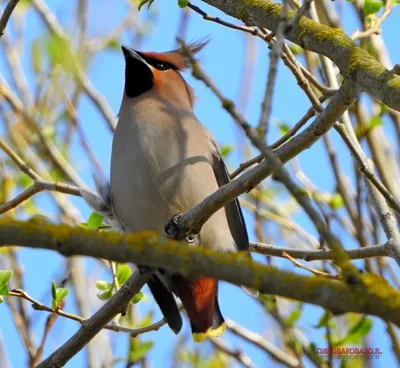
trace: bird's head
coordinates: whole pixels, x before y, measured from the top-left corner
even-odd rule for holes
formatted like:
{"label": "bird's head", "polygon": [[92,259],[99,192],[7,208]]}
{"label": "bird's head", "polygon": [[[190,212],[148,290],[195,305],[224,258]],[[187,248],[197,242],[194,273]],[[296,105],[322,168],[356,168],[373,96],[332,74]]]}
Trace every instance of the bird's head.
{"label": "bird's head", "polygon": [[[132,49],[126,46],[122,46],[126,66],[125,73],[125,97],[129,99],[138,97],[150,91],[156,93],[174,103],[184,106],[193,106],[193,95],[191,89],[179,72],[187,68],[188,62],[182,49],[178,49],[162,53],[150,52],[140,52]],[[188,46],[192,53],[196,54],[206,45],[207,41],[199,43],[193,43]]]}

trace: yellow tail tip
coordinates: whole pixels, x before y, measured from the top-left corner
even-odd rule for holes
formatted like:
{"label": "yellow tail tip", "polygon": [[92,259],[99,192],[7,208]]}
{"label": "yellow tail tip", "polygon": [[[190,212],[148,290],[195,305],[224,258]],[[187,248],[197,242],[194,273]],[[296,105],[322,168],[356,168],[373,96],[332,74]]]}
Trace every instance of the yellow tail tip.
{"label": "yellow tail tip", "polygon": [[224,321],[220,326],[214,329],[210,329],[208,332],[208,335],[214,337],[218,337],[222,335],[225,331],[226,329],[226,325]]}
{"label": "yellow tail tip", "polygon": [[210,328],[207,331],[199,333],[192,333],[192,337],[195,342],[200,342],[204,341],[207,337],[218,337],[222,335],[225,331],[226,330],[226,326],[225,322],[221,324],[221,325],[214,329]]}
{"label": "yellow tail tip", "polygon": [[207,331],[199,333],[192,333],[192,337],[195,343],[196,342],[201,342],[207,338],[210,330],[209,328]]}

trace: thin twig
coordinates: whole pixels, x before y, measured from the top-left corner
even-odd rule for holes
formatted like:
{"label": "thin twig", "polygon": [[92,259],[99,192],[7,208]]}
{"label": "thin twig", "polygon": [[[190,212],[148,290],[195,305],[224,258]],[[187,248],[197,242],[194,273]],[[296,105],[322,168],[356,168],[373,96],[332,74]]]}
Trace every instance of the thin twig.
{"label": "thin twig", "polygon": [[233,348],[229,346],[227,342],[219,338],[211,337],[209,337],[209,341],[220,351],[236,360],[242,366],[248,368],[254,368],[256,367],[250,358],[250,357],[245,354],[244,354],[242,350],[238,348]]}
{"label": "thin twig", "polygon": [[[14,296],[19,298],[24,299],[32,303],[32,309],[39,311],[44,311],[50,313],[84,324],[89,319],[74,314],[63,311],[61,308],[55,309],[45,305],[32,297],[24,291],[20,289],[15,289],[10,291],[10,296]],[[103,329],[110,330],[116,332],[121,332],[128,333],[132,337],[136,337],[144,333],[153,331],[157,331],[166,324],[165,318],[161,320],[148,326],[140,328],[129,328],[125,326],[121,325],[117,323],[110,323],[103,326]]]}
{"label": "thin twig", "polygon": [[351,38],[355,41],[368,37],[375,34],[379,34],[381,32],[380,28],[382,24],[390,14],[391,14],[393,10],[391,6],[391,0],[386,0],[385,3],[385,7],[384,11],[381,16],[376,19],[374,25],[364,31],[360,32],[362,31],[356,30],[351,36]]}
{"label": "thin twig", "polygon": [[0,37],[3,35],[8,22],[13,12],[19,1],[20,0],[10,0],[7,5],[0,19]]}
{"label": "thin twig", "polygon": [[258,347],[267,353],[276,361],[283,364],[288,367],[297,368],[299,367],[299,362],[297,358],[289,355],[284,351],[278,348],[265,339],[261,336],[253,332],[246,329],[233,321],[229,319],[226,321],[226,325],[229,331]]}
{"label": "thin twig", "polygon": [[273,93],[277,72],[278,61],[281,56],[282,48],[284,44],[284,31],[286,23],[286,16],[288,12],[289,8],[288,1],[284,0],[279,19],[279,22],[275,36],[275,41],[273,45],[271,50],[269,67],[267,84],[266,87],[262,104],[260,118],[259,123],[257,129],[260,139],[264,140],[267,135],[268,130],[271,111]]}
{"label": "thin twig", "polygon": [[285,252],[282,253],[282,254],[284,258],[286,258],[292,262],[295,267],[298,267],[305,270],[310,272],[314,274],[314,275],[326,277],[332,279],[339,280],[341,277],[338,275],[332,275],[328,273],[317,270],[302,264],[299,262],[294,258],[292,256]]}
{"label": "thin twig", "polygon": [[131,276],[125,284],[113,295],[111,299],[106,302],[100,310],[95,313],[92,317],[82,322],[81,328],[64,344],[52,354],[48,358],[38,365],[38,368],[53,367],[59,367],[63,366],[87,344],[115,315],[121,312],[130,301],[135,294],[140,290],[147,281],[148,276],[136,271]]}
{"label": "thin twig", "polygon": [[[285,258],[284,253],[285,253],[296,259],[302,259],[306,261],[329,260],[333,259],[331,250],[327,249],[317,250],[304,250],[281,247],[273,245],[254,242],[250,242],[250,248],[252,252],[265,255]],[[349,259],[360,259],[389,256],[388,249],[390,246],[389,241],[383,244],[367,246],[367,247],[349,250],[345,250]]]}
{"label": "thin twig", "polygon": [[17,153],[13,150],[0,138],[0,148],[17,164],[21,171],[35,181],[30,187],[6,203],[0,205],[0,215],[14,208],[34,195],[42,191],[53,191],[77,196],[81,196],[80,189],[74,186],[62,183],[45,181],[20,158]]}

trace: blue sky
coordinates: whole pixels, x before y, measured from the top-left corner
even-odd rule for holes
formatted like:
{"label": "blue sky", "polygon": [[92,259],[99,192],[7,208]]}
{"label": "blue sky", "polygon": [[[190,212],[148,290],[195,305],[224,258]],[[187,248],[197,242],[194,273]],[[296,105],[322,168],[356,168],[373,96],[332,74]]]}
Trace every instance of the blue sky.
{"label": "blue sky", "polygon": [[[227,97],[237,101],[240,95],[246,38],[245,34],[204,20],[196,14],[191,13],[186,40],[191,41],[210,36],[212,41],[201,53],[201,62],[204,68]],[[65,259],[51,252],[26,249],[17,253],[24,267],[27,292],[44,303],[50,304],[50,280],[63,278]],[[189,71],[185,76],[197,95],[195,113],[222,145],[237,145],[242,141],[246,142],[226,112],[221,108],[220,103],[202,83],[193,79]],[[97,56],[91,63],[88,73],[90,79],[96,88],[107,100],[113,112],[117,115],[121,99],[124,74],[124,60],[119,50],[108,50]],[[260,306],[238,288],[223,283],[220,293],[221,307],[224,315],[240,323],[248,329],[270,337],[276,327],[270,319],[266,319]],[[311,106],[288,69],[280,63],[273,101],[272,119],[292,126]],[[157,18],[152,27],[153,31],[140,46],[141,51],[165,51],[175,47],[175,38],[182,10],[172,1],[162,1],[156,0],[151,11]],[[94,107],[83,96],[78,110],[80,122],[106,173],[109,172],[111,137],[104,121]],[[105,35],[116,26],[125,14],[126,8],[124,1],[90,0],[89,19],[89,34],[94,37]],[[266,81],[269,59],[267,46],[256,39],[255,62],[255,77],[248,91],[248,105],[245,113],[250,124],[257,124]],[[334,186],[326,155],[321,144],[317,144],[299,156],[303,170],[321,190],[332,191]],[[11,320],[8,310],[3,303],[0,307],[0,331],[13,367],[25,367],[26,361],[21,351],[23,347]],[[154,340],[156,344],[149,356],[154,367],[164,367],[171,351],[178,340],[165,326],[160,331],[143,336],[143,341]],[[300,325],[309,339],[319,347],[325,346],[322,331],[313,328],[322,314],[322,308],[307,306],[300,321]],[[73,334],[79,326],[75,323],[59,318],[46,345],[44,356],[46,356]],[[399,8],[394,12],[384,24],[384,37],[394,63],[400,61],[400,50],[398,46],[398,32]],[[385,354],[376,366],[395,366],[395,362],[389,354],[391,344],[384,335],[385,327],[380,320],[374,319],[374,328],[370,346],[380,348]],[[73,34],[75,1],[46,0],[66,30]],[[92,186],[92,168],[75,141],[72,162],[85,182]],[[267,355],[226,333],[227,341],[244,349],[257,366],[271,366],[271,361]],[[40,21],[30,10],[26,18],[26,45],[41,35],[44,30]],[[352,164],[346,149],[335,134],[331,133],[331,137],[339,154],[343,169],[350,172]],[[348,4],[345,5],[344,19],[347,33],[354,31],[358,26]],[[127,337],[119,334],[116,341],[114,356],[124,356],[127,348]],[[30,50],[27,46],[22,61],[29,80],[33,83],[33,72],[30,63]],[[31,310],[35,318],[36,329],[40,337],[47,314]],[[47,214],[55,214],[45,193],[35,199]],[[80,198],[71,198],[81,213],[83,219],[87,218],[91,211]],[[296,217],[296,221],[311,233],[316,231],[301,212]],[[84,353],[80,353],[66,366],[71,367],[84,367]],[[231,170],[239,164],[240,154],[236,152],[229,157],[228,165]],[[214,15],[230,19],[216,10],[200,2],[201,8]],[[9,74],[2,55],[0,53],[0,69],[10,82]],[[269,141],[274,141],[279,135],[279,130],[272,124]],[[254,239],[252,218],[246,213],[250,237]],[[122,43],[135,47],[130,36],[124,33]],[[150,297],[149,303],[142,306],[140,313],[144,314],[149,308],[153,308],[153,302]],[[286,261],[277,261],[278,266],[292,270],[293,266]],[[74,312],[73,296],[69,296],[67,310]],[[91,259],[85,264],[88,272],[97,266]],[[143,8],[140,15],[144,19],[149,16],[147,8]],[[89,291],[95,299],[95,288]],[[186,322],[183,334],[189,332]],[[161,315],[156,308],[156,320]]]}

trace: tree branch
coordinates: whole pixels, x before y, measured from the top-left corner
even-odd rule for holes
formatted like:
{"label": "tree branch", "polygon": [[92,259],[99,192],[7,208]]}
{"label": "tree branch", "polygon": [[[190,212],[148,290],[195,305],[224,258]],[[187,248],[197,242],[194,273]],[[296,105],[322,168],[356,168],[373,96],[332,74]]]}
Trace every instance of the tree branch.
{"label": "tree branch", "polygon": [[[241,254],[226,254],[200,248],[191,247],[165,238],[153,232],[145,232],[127,235],[89,231],[64,225],[52,225],[44,221],[32,220],[24,223],[3,218],[0,222],[0,245],[17,245],[54,250],[66,256],[82,255],[113,260],[119,262],[130,262],[147,265],[151,267],[163,267],[190,277],[206,276],[253,288],[263,293],[276,295],[318,305],[337,313],[351,312],[372,314],[400,326],[400,293],[389,285],[387,281],[376,275],[362,274],[356,282],[347,284],[318,277],[304,276],[265,266],[251,260]],[[93,336],[102,328],[96,324],[96,333],[92,324],[100,316],[97,314],[82,327],[80,334],[85,334],[89,326],[89,336]],[[121,309],[121,303],[113,316],[110,312],[102,320],[102,327]],[[76,347],[73,339],[68,344]]]}
{"label": "tree branch", "polygon": [[0,19],[0,39],[2,35],[3,35],[8,22],[13,12],[19,1],[20,0],[10,0],[7,5]]}
{"label": "tree branch", "polygon": [[140,273],[138,270],[133,273],[125,284],[104,304],[102,308],[95,313],[92,317],[82,322],[82,326],[80,328],[69,340],[41,363],[36,368],[62,367],[88,343],[97,333],[101,331],[108,322],[111,321],[114,316],[121,312],[134,296],[143,286],[147,281],[148,276]]}
{"label": "tree branch", "polygon": [[[400,110],[400,77],[393,72],[388,70],[367,52],[361,48],[339,28],[333,28],[313,21],[306,17],[302,17],[286,34],[286,38],[306,49],[328,57],[338,66],[343,76],[350,79],[369,94],[396,110]],[[242,20],[244,23],[266,28],[274,32],[278,30],[282,5],[270,0],[249,0],[245,2],[241,0],[233,0],[228,2],[224,0],[202,0],[210,5],[219,9],[229,15]],[[288,11],[287,22],[296,17],[296,12]]]}

